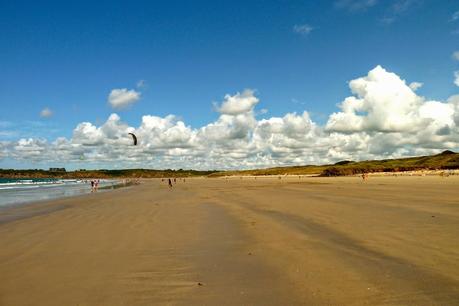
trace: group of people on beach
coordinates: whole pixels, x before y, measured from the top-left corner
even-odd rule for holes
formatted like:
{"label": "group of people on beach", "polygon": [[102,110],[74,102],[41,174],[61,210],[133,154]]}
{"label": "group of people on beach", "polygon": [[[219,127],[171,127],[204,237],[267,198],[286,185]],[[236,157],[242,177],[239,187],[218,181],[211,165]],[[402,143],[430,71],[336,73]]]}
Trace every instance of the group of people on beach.
{"label": "group of people on beach", "polygon": [[90,181],[91,187],[91,192],[94,192],[98,190],[100,181],[99,179],[94,179],[96,180],[92,180]]}
{"label": "group of people on beach", "polygon": [[[177,183],[177,179],[175,178],[172,179],[170,178],[167,179],[168,185],[168,186],[170,189],[173,188],[173,184],[176,184]],[[182,181],[185,182],[185,178],[181,178]],[[162,181],[163,183],[165,179],[164,178],[160,180]]]}

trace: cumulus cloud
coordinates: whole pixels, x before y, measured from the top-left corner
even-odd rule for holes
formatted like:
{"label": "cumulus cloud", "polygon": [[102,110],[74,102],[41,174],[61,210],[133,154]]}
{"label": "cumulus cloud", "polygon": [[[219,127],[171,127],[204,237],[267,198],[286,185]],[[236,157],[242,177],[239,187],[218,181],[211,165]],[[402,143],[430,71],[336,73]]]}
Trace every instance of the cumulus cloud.
{"label": "cumulus cloud", "polygon": [[112,89],[108,97],[108,101],[111,106],[115,109],[122,109],[127,107],[133,104],[139,100],[141,95],[141,93],[132,89],[133,90],[129,90],[125,88],[121,88],[123,89]]}
{"label": "cumulus cloud", "polygon": [[[338,110],[330,115],[324,126],[314,122],[307,111],[300,113],[288,113],[283,116],[257,119],[256,107],[260,101],[253,90],[247,89],[240,93],[228,94],[216,106],[218,117],[212,122],[197,128],[191,127],[174,115],[163,116],[145,115],[137,126],[131,126],[124,122],[118,114],[111,114],[104,123],[98,125],[88,122],[82,122],[75,127],[71,138],[60,137],[52,141],[35,138],[23,138],[16,141],[0,142],[0,158],[9,158],[30,162],[44,162],[51,161],[75,165],[114,168],[130,167],[161,168],[230,169],[290,165],[330,163],[345,159],[355,160],[397,157],[438,153],[443,149],[459,149],[459,95],[453,96],[446,101],[430,100],[416,94],[415,90],[420,87],[420,83],[408,83],[396,74],[378,65],[366,75],[348,82],[351,94],[341,102]],[[129,132],[135,132],[140,143],[133,147]]]}
{"label": "cumulus cloud", "polygon": [[38,161],[44,159],[49,156],[48,147],[49,147],[47,141],[43,139],[37,139],[30,138],[26,139],[21,139],[13,145],[13,149],[11,153],[13,158],[20,160],[25,160]]}
{"label": "cumulus cloud", "polygon": [[224,100],[220,107],[217,108],[220,113],[228,115],[236,115],[249,112],[253,110],[254,106],[259,102],[259,99],[254,95],[254,91],[250,89],[245,89],[242,93],[238,93],[233,96],[229,95],[225,95]]}
{"label": "cumulus cloud", "polygon": [[326,127],[329,131],[336,131],[344,133],[364,131],[379,131],[388,132],[407,131],[417,129],[424,121],[419,117],[417,112],[422,104],[422,98],[418,97],[408,85],[400,77],[393,73],[388,72],[380,66],[377,66],[365,77],[352,80],[349,84],[351,91],[355,96],[348,97],[340,104],[341,112],[332,113],[328,121]]}
{"label": "cumulus cloud", "polygon": [[300,25],[295,25],[293,28],[293,30],[294,32],[304,36],[306,36],[310,34],[314,28],[311,26],[307,24],[302,24]]}
{"label": "cumulus cloud", "polygon": [[40,113],[40,117],[44,118],[48,118],[52,116],[53,114],[52,110],[47,107],[45,107]]}

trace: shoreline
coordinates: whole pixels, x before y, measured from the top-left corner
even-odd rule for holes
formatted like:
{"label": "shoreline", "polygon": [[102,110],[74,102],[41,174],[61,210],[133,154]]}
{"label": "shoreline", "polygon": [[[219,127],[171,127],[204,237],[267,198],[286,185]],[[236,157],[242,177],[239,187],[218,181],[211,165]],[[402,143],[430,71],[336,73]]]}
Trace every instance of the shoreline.
{"label": "shoreline", "polygon": [[[29,205],[35,203],[43,202],[88,194],[100,191],[101,192],[105,192],[138,184],[140,182],[136,179],[123,179],[121,180],[110,180],[102,181],[97,189],[90,186],[89,181],[79,182],[79,185],[70,185],[55,183],[50,183],[44,186],[38,183],[37,182],[37,187],[32,189],[19,187],[11,187],[4,190],[0,190],[0,195],[9,196],[10,202],[7,200],[0,204],[0,209],[19,206]],[[22,187],[22,182],[17,185]],[[31,183],[31,187],[36,185]]]}
{"label": "shoreline", "polygon": [[115,191],[121,191],[125,188],[127,189],[136,186],[134,185],[127,186],[123,186],[113,189],[108,186],[99,192],[91,192],[73,195],[50,199],[46,199],[20,203],[16,204],[9,204],[0,206],[0,225],[18,220],[46,214],[65,209],[72,206],[74,202],[79,202],[92,199],[90,198],[102,194],[111,193]]}

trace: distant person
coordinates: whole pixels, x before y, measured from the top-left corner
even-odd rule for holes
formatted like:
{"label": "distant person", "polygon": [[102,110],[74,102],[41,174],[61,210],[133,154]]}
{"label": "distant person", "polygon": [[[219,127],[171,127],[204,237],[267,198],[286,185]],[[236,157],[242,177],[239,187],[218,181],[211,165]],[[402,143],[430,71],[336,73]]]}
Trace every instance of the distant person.
{"label": "distant person", "polygon": [[171,188],[173,187],[171,179],[169,177],[168,181],[168,185],[170,189]]}
{"label": "distant person", "polygon": [[92,180],[90,181],[91,187],[91,192],[95,191],[94,190],[94,180]]}
{"label": "distant person", "polygon": [[176,178],[172,179],[174,180],[174,184],[176,184]]}

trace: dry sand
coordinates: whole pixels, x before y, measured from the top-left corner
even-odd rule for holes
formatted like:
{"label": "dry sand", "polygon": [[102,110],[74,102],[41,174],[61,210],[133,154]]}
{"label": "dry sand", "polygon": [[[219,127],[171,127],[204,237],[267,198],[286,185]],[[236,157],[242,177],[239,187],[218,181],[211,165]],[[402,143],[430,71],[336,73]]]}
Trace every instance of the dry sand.
{"label": "dry sand", "polygon": [[0,305],[290,305],[459,305],[459,176],[449,177],[374,177],[365,182],[358,178],[269,178],[191,179],[176,184],[172,190],[158,180],[145,181],[142,185],[114,191],[71,198],[14,209],[0,211]]}

